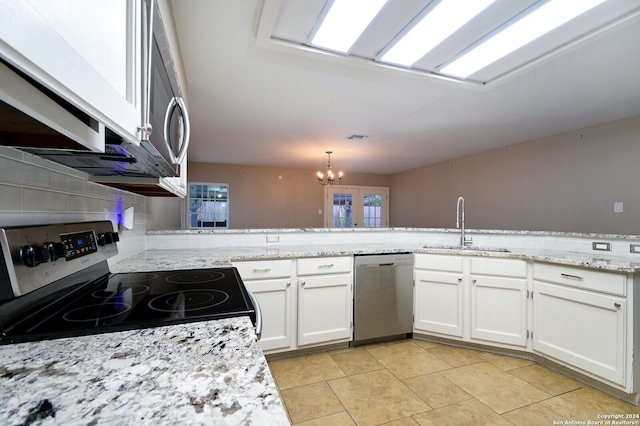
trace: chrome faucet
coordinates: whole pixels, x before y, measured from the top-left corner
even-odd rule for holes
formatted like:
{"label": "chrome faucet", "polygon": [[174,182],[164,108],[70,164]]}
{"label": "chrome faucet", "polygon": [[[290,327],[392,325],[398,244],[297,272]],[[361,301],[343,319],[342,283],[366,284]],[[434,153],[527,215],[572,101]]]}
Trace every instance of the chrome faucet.
{"label": "chrome faucet", "polygon": [[461,229],[460,244],[461,248],[472,244],[472,239],[465,236],[465,228],[464,224],[465,220],[465,210],[464,199],[461,195],[457,200],[456,217],[456,228]]}

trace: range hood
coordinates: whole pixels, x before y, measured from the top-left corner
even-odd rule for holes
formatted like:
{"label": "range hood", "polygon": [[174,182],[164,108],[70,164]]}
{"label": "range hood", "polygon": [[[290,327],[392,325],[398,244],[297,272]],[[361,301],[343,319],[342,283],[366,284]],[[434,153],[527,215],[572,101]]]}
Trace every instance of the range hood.
{"label": "range hood", "polygon": [[0,92],[0,145],[13,147],[88,174],[90,181],[149,196],[176,196],[161,183],[164,178],[179,176],[179,167],[170,165],[149,141],[142,141],[139,146],[127,141],[94,119],[10,64],[0,58],[0,78],[3,82]]}

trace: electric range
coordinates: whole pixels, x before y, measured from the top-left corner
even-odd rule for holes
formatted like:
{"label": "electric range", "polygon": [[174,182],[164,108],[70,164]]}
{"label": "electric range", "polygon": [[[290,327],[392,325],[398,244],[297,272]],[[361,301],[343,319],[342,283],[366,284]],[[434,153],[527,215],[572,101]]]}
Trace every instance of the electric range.
{"label": "electric range", "polygon": [[246,288],[235,267],[124,273],[111,273],[106,260],[118,254],[119,235],[110,221],[88,222],[0,229],[0,254],[3,261],[0,267],[0,344],[12,343],[143,328],[197,321],[212,320],[246,315],[250,317],[259,336],[261,329],[260,311],[256,300]]}

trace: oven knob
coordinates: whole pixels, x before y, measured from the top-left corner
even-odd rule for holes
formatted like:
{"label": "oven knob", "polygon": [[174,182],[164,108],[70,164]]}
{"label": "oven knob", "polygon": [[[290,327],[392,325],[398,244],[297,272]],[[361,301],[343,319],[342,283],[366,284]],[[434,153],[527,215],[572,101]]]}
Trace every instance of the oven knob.
{"label": "oven knob", "polygon": [[104,246],[106,242],[106,238],[105,233],[99,233],[97,237],[97,241],[99,246]]}
{"label": "oven knob", "polygon": [[32,245],[20,247],[20,257],[24,265],[28,267],[35,267],[39,265],[44,259],[44,251],[41,247]]}
{"label": "oven knob", "polygon": [[63,259],[66,255],[66,251],[64,245],[65,244],[53,242],[48,242],[43,244],[42,248],[43,250],[43,257],[44,261],[49,261],[53,262],[57,260],[62,257]]}
{"label": "oven knob", "polygon": [[51,244],[53,244],[53,248],[56,256],[56,258],[65,258],[66,256],[66,249],[64,243],[60,242],[55,242]]}
{"label": "oven knob", "polygon": [[48,242],[43,244],[43,254],[46,262],[47,261],[52,261],[50,262],[56,261],[58,257],[54,247],[54,243],[52,242]]}

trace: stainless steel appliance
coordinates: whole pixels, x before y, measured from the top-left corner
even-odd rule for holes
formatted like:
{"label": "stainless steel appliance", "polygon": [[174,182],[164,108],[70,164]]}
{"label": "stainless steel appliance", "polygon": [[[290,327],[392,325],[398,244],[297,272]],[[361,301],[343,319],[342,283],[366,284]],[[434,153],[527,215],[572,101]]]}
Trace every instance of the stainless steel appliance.
{"label": "stainless steel appliance", "polygon": [[249,315],[260,335],[262,323],[258,304],[245,287],[236,269],[232,267],[203,269],[124,273],[110,274],[107,259],[117,254],[119,237],[110,221],[77,223],[0,229],[0,308],[0,344],[100,333]]}
{"label": "stainless steel appliance", "polygon": [[354,333],[352,345],[361,344],[406,337],[412,333],[413,325],[413,255],[409,253],[398,253],[394,254],[368,255],[357,255],[354,260],[355,276],[354,303]]}
{"label": "stainless steel appliance", "polygon": [[[8,85],[20,88],[9,93],[0,92],[0,145],[19,147],[25,151],[89,174],[93,181],[120,186],[127,183],[139,185],[149,184],[153,178],[176,177],[180,175],[179,167],[188,149],[190,129],[187,109],[178,82],[175,64],[170,51],[164,26],[154,0],[144,0],[142,11],[142,87],[140,92],[142,115],[140,119],[141,142],[139,146],[123,138],[68,101],[30,77],[27,72],[0,56],[0,79]],[[86,149],[87,145],[99,145],[104,142],[105,152],[96,152]],[[152,192],[147,195],[162,195]],[[144,193],[136,186],[138,193]]]}

